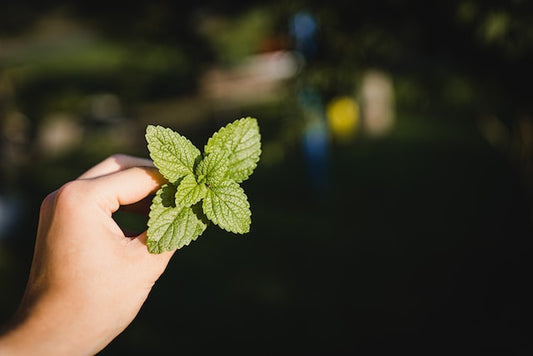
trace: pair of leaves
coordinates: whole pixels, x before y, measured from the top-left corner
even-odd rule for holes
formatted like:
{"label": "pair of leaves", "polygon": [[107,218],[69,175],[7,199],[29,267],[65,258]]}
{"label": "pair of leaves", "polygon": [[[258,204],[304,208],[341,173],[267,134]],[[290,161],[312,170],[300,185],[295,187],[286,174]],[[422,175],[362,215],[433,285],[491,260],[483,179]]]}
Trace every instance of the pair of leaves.
{"label": "pair of leaves", "polygon": [[153,200],[149,217],[147,246],[150,252],[157,253],[182,247],[194,240],[204,232],[209,220],[227,231],[242,234],[248,232],[251,224],[251,213],[246,194],[239,184],[245,180],[253,173],[261,154],[261,148],[259,128],[256,119],[248,117],[233,122],[222,128],[210,138],[204,148],[204,155],[186,138],[168,128],[149,125],[146,131],[146,137],[151,157],[159,171],[170,182],[159,189]]}

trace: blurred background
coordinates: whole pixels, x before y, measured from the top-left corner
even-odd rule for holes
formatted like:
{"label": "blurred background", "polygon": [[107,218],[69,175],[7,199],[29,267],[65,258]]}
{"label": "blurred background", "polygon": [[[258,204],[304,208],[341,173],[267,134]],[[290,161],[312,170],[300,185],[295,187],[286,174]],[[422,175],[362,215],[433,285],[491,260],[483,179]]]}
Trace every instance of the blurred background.
{"label": "blurred background", "polygon": [[[201,147],[217,128],[244,115],[258,117],[264,150],[258,168],[244,186],[253,209],[251,233],[237,237],[213,226],[188,247],[178,251],[134,323],[100,354],[105,355],[244,353],[251,354],[378,354],[394,351],[428,354],[488,354],[524,355],[532,352],[531,327],[530,258],[533,233],[533,109],[531,64],[533,59],[533,3],[525,0],[496,1],[462,0],[432,2],[388,0],[328,1],[139,1],[111,7],[109,1],[19,1],[0,4],[0,319],[4,323],[14,311],[23,291],[30,265],[40,203],[47,194],[115,152],[148,157],[144,135],[147,123],[171,127]],[[118,223],[138,231],[145,229],[146,217],[116,214]]]}

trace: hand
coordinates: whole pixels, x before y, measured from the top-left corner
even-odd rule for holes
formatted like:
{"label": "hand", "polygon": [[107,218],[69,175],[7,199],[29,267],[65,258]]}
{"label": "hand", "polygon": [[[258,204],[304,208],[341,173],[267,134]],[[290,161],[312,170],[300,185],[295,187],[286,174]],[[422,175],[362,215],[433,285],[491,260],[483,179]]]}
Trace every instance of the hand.
{"label": "hand", "polygon": [[94,354],[102,349],[131,323],[157,280],[166,268],[173,253],[149,254],[146,245],[146,232],[134,238],[126,237],[112,218],[112,214],[121,206],[137,202],[156,190],[165,182],[149,160],[116,154],[92,168],[76,180],[68,183],[45,198],[42,204],[33,260],[26,291],[14,325],[0,340],[0,354],[22,354],[55,355]]}

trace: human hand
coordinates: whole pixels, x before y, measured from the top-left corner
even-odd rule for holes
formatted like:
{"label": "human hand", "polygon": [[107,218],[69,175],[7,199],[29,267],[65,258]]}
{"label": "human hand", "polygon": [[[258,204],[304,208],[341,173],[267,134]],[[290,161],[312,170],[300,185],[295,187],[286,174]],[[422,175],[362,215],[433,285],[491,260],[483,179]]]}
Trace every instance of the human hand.
{"label": "human hand", "polygon": [[55,355],[94,354],[102,349],[131,323],[157,280],[166,268],[173,253],[149,254],[146,245],[146,232],[134,238],[127,238],[112,218],[112,214],[122,205],[128,205],[139,201],[159,188],[165,181],[149,160],[121,155],[114,155],[92,168],[77,179],[66,184],[45,198],[42,204],[33,260],[26,291],[14,325],[0,340],[0,354],[24,354]]}

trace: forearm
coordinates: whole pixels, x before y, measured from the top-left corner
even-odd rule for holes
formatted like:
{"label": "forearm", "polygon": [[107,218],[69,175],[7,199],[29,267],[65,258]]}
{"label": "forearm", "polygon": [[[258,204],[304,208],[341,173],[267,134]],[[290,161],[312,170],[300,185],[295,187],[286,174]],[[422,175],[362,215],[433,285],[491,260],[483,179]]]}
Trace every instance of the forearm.
{"label": "forearm", "polygon": [[74,311],[73,306],[62,306],[58,303],[52,303],[46,300],[41,300],[38,304],[27,308],[21,308],[13,320],[0,337],[0,356],[7,355],[37,355],[41,356],[54,355],[92,355],[104,348],[111,339],[104,330],[97,330],[89,325],[83,325],[83,309],[79,313]]}

